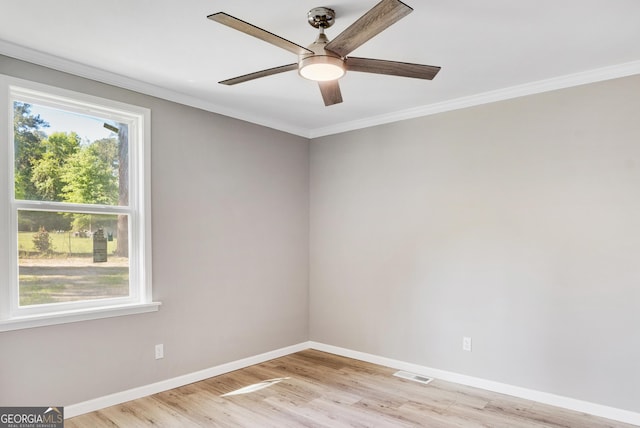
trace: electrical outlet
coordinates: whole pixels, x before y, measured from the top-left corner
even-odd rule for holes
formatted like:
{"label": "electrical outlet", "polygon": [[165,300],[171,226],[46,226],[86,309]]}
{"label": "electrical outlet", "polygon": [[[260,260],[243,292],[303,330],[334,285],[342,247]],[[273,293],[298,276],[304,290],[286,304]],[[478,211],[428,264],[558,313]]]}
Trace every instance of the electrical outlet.
{"label": "electrical outlet", "polygon": [[156,345],[155,346],[155,359],[161,359],[164,357],[164,353],[163,344],[158,344]]}
{"label": "electrical outlet", "polygon": [[463,351],[466,351],[471,352],[472,350],[472,341],[471,337],[463,337],[462,347]]}

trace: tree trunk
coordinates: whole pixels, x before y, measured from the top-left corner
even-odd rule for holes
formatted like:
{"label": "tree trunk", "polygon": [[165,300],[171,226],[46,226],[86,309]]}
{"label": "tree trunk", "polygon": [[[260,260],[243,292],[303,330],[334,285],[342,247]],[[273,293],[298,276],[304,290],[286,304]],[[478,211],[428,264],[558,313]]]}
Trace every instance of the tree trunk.
{"label": "tree trunk", "polygon": [[[118,142],[119,176],[119,205],[122,206],[128,205],[129,201],[129,155],[128,148],[129,144],[128,135],[128,125],[120,123],[118,125]],[[117,223],[117,242],[116,255],[122,257],[128,257],[128,215],[119,215]]]}

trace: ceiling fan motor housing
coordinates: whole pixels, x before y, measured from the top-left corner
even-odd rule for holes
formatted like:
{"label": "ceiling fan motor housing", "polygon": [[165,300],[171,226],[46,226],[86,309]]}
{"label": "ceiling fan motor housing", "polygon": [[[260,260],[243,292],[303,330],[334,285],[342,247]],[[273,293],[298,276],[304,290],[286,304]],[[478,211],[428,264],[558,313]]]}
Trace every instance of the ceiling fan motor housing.
{"label": "ceiling fan motor housing", "polygon": [[335,12],[333,9],[326,7],[318,7],[311,9],[308,13],[308,20],[309,24],[315,28],[322,28],[322,29],[331,27],[335,21]]}
{"label": "ceiling fan motor housing", "polygon": [[308,21],[311,26],[320,30],[320,32],[316,40],[307,48],[314,53],[306,53],[299,55],[298,68],[299,75],[307,79],[317,81],[323,81],[336,80],[342,77],[346,72],[346,68],[344,64],[344,59],[337,54],[325,49],[326,45],[329,41],[323,30],[330,27],[335,23],[335,11],[327,7],[317,7],[312,9],[308,13]]}

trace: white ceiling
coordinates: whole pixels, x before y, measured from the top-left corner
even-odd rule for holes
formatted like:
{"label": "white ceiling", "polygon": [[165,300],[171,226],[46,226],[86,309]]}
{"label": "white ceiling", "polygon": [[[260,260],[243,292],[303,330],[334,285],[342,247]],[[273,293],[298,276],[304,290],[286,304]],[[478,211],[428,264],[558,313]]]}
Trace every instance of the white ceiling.
{"label": "white ceiling", "polygon": [[242,0],[114,0],[102,2],[81,0],[24,0],[3,2],[0,17],[0,53],[257,123],[309,138],[435,112],[594,81],[640,73],[640,0],[404,0],[415,11],[352,52],[357,56],[442,66],[442,70],[433,81],[351,72],[340,81],[344,103],[325,108],[316,84],[300,77],[293,71],[232,86],[219,85],[217,81],[297,61],[291,53],[206,19],[207,14],[222,11],[304,46],[314,41],[317,31],[306,22],[306,14],[312,7],[327,6],[336,10],[336,24],[326,31],[330,40],[376,4],[378,0],[276,0],[265,2]]}

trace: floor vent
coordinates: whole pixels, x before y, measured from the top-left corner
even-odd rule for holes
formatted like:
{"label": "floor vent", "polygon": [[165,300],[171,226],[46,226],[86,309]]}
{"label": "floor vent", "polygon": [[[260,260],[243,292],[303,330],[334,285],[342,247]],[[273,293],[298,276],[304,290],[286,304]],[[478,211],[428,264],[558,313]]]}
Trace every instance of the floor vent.
{"label": "floor vent", "polygon": [[396,376],[405,379],[410,380],[424,384],[426,384],[430,383],[433,379],[428,377],[404,371],[399,371],[393,374]]}

